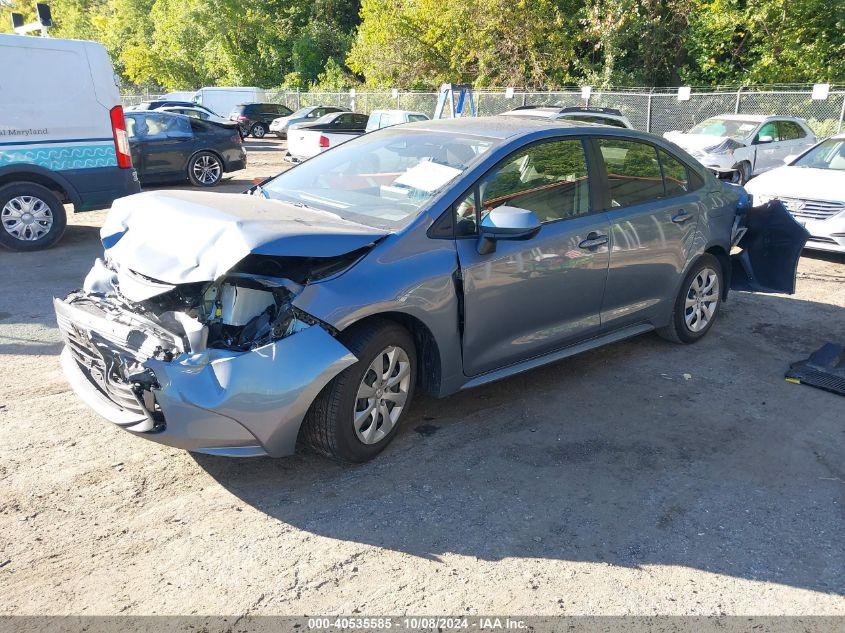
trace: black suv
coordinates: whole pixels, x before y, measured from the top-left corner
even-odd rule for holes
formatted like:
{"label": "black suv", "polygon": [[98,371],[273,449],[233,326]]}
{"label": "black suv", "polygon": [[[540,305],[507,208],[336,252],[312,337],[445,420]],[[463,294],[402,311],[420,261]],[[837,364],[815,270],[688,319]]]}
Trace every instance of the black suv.
{"label": "black suv", "polygon": [[281,104],[263,103],[250,103],[236,105],[229,115],[229,119],[238,122],[244,136],[251,134],[256,138],[263,138],[269,130],[270,124],[274,119],[292,114],[292,110]]}

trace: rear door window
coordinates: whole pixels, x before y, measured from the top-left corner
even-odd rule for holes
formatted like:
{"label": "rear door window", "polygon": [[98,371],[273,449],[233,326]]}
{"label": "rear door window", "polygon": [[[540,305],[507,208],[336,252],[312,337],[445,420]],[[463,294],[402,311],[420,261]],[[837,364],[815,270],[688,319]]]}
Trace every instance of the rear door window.
{"label": "rear door window", "polygon": [[688,170],[686,166],[667,152],[661,149],[657,149],[663,173],[664,186],[666,197],[672,197],[684,194],[690,191],[690,183]]}
{"label": "rear door window", "polygon": [[189,118],[178,116],[171,116],[165,118],[164,124],[165,128],[164,130],[167,138],[183,139],[187,138],[191,138],[193,134]]}
{"label": "rear door window", "polygon": [[597,144],[606,169],[611,203],[611,207],[626,207],[654,200],[664,196],[663,178],[655,147],[646,143],[621,139],[599,138]]}
{"label": "rear door window", "polygon": [[151,114],[142,118],[140,122],[141,124],[139,128],[140,136],[147,139],[163,139],[167,137],[167,119],[176,117],[167,117],[163,115],[157,115]]}
{"label": "rear door window", "polygon": [[803,138],[807,135],[801,126],[793,121],[784,120],[777,122],[780,140],[795,140]]}

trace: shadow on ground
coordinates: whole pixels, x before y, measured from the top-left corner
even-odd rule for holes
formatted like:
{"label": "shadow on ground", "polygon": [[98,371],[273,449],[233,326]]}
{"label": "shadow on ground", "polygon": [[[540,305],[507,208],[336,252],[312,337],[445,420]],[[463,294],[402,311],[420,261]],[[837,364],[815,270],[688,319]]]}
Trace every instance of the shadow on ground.
{"label": "shadow on ground", "polygon": [[620,566],[673,565],[838,594],[845,594],[845,559],[842,554],[845,435],[845,398],[783,381],[786,366],[830,339],[845,340],[845,310],[836,306],[776,297],[735,294],[713,333],[695,346],[674,346],[651,335],[598,350],[539,370],[441,400],[418,399],[396,442],[371,464],[344,467],[310,454],[286,459],[230,460],[197,455],[196,461],[237,497],[279,520],[318,535],[381,547],[427,558],[452,553],[492,560],[515,557],[597,562]]}

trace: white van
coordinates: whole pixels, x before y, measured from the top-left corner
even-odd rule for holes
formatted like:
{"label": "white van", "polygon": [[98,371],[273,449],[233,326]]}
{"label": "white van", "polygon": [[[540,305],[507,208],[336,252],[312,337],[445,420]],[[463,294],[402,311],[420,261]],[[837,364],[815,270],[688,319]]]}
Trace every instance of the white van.
{"label": "white van", "polygon": [[248,103],[265,102],[266,98],[265,90],[255,87],[203,87],[196,92],[192,100],[196,103],[208,108],[225,119],[236,105]]}
{"label": "white van", "polygon": [[63,234],[66,224],[65,203],[72,203],[76,212],[108,207],[114,199],[140,191],[137,175],[132,165],[122,106],[111,62],[104,48],[95,42],[16,35],[0,35],[0,198],[0,245],[19,251],[28,251],[53,246]]}

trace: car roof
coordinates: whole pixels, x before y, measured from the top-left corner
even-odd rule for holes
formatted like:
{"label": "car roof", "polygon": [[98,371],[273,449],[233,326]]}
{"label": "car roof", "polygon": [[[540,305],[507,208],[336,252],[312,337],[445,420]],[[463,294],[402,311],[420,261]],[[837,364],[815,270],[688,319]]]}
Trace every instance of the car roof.
{"label": "car roof", "polygon": [[393,113],[406,114],[404,113],[411,114],[425,114],[420,111],[415,111],[400,109],[376,109],[371,112],[371,114],[377,113]]}
{"label": "car roof", "polygon": [[803,119],[787,115],[764,115],[742,114],[720,114],[708,118],[715,118],[727,120],[747,121],[759,123],[762,123],[769,120],[787,120],[803,122]]}
{"label": "car roof", "polygon": [[556,128],[564,130],[597,130],[618,129],[591,123],[572,120],[554,120],[543,117],[497,115],[493,116],[449,119],[438,119],[405,124],[402,128],[411,129],[450,132],[481,136],[498,139],[505,139],[551,128]]}

